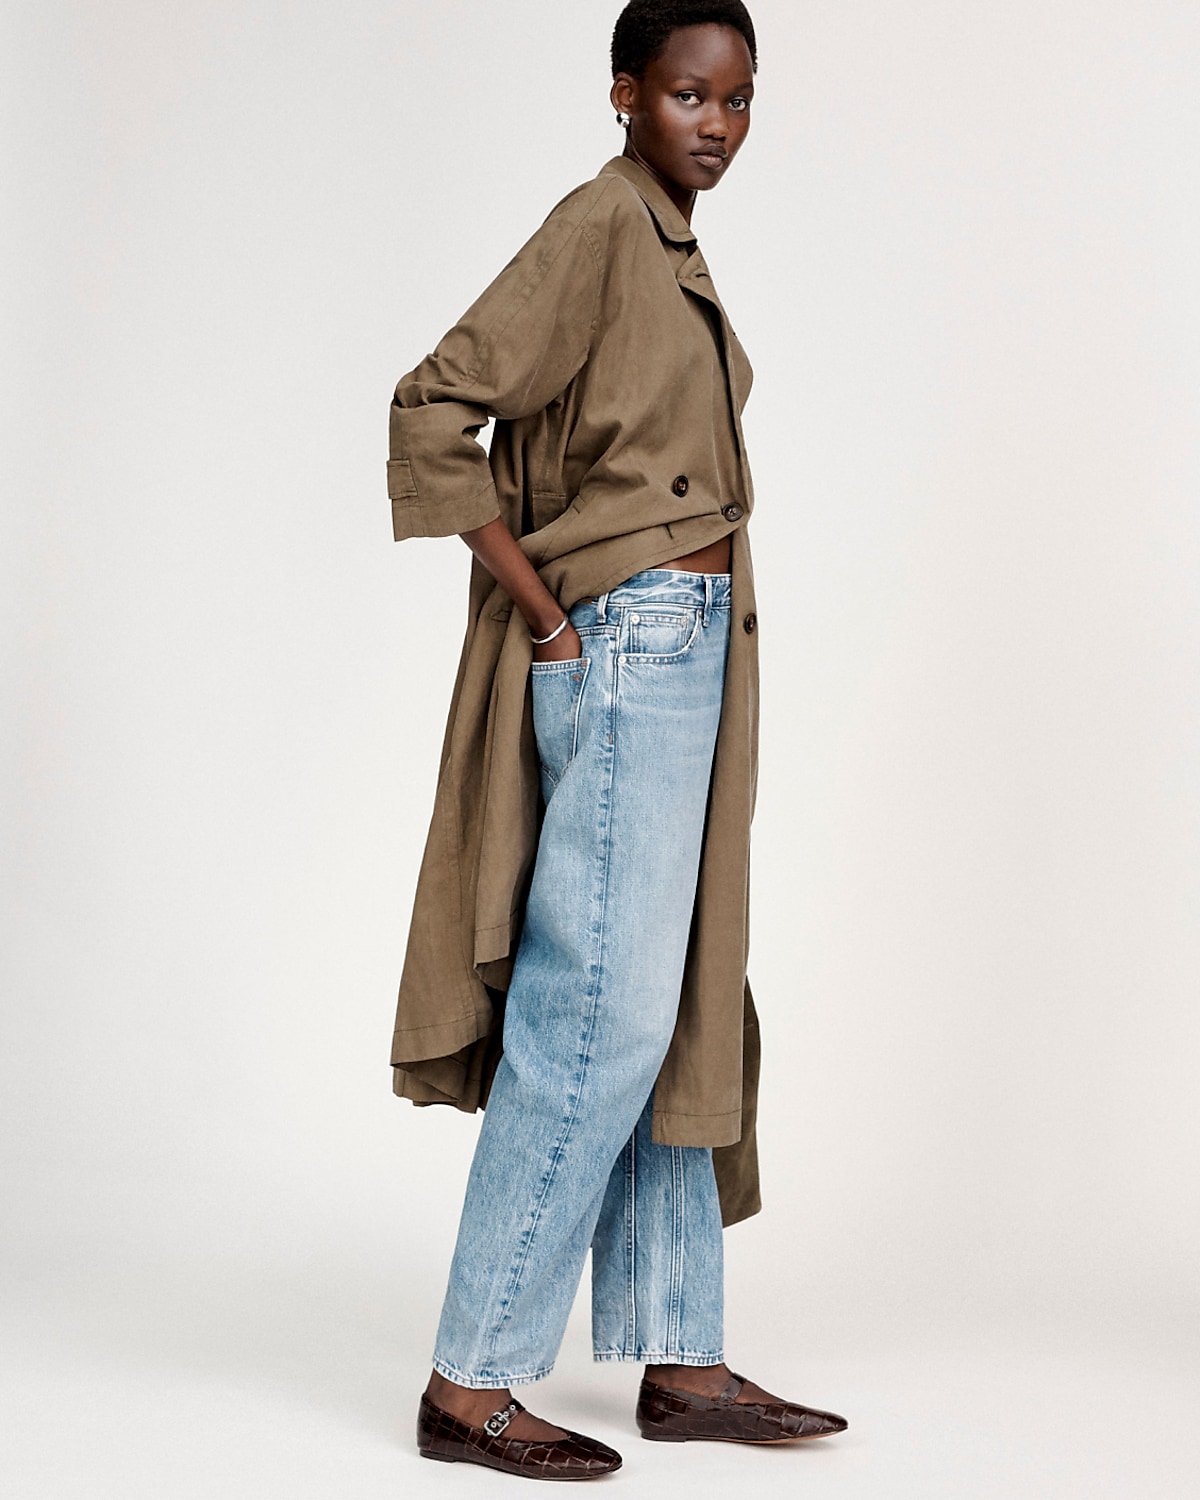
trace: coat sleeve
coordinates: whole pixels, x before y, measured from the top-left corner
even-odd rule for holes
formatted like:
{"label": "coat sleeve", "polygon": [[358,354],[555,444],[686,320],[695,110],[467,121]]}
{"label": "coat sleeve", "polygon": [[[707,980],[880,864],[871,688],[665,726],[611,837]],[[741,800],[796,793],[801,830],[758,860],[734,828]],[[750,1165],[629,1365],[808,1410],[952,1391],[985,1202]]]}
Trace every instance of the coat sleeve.
{"label": "coat sleeve", "polygon": [[501,514],[488,458],[476,436],[489,418],[516,419],[539,411],[560,395],[587,359],[596,326],[602,259],[595,227],[569,199],[554,212],[426,359],[398,383],[391,407],[388,485],[396,541],[415,536],[444,536],[480,527]]}

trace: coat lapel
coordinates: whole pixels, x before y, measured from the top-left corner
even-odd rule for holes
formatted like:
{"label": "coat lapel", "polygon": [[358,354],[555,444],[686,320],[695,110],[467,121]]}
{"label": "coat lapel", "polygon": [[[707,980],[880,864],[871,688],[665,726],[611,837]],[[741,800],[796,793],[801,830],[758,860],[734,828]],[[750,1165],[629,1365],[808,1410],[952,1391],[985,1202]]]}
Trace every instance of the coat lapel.
{"label": "coat lapel", "polygon": [[740,414],[747,393],[738,389],[738,364],[745,359],[739,348],[735,351],[735,337],[698,245],[694,231],[659,183],[639,164],[623,155],[609,161],[601,171],[621,176],[633,186],[645,202],[663,238],[680,247],[690,247],[690,252],[676,270],[676,280],[685,291],[709,303],[716,310],[721,338],[721,346],[731,411],[738,444],[744,486],[747,496],[752,495],[752,482],[747,462]]}

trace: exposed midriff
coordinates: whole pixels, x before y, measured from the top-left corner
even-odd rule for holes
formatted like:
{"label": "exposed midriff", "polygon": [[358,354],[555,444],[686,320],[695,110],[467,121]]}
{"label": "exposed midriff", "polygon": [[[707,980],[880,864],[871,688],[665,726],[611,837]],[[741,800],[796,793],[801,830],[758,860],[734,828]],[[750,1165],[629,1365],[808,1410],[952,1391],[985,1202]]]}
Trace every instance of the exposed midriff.
{"label": "exposed midriff", "polygon": [[726,535],[711,544],[685,555],[657,565],[662,568],[705,573],[728,573],[730,569],[731,550],[730,537]]}

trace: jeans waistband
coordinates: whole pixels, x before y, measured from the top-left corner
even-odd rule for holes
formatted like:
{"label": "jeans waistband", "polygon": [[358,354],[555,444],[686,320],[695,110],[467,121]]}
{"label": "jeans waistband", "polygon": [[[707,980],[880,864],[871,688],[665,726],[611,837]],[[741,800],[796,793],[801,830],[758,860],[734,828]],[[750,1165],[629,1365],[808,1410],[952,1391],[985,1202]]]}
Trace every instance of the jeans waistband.
{"label": "jeans waistband", "polygon": [[672,569],[648,569],[634,575],[594,600],[596,622],[603,624],[611,611],[657,604],[701,608],[706,623],[712,609],[729,609],[731,602],[731,579],[728,573],[701,573]]}

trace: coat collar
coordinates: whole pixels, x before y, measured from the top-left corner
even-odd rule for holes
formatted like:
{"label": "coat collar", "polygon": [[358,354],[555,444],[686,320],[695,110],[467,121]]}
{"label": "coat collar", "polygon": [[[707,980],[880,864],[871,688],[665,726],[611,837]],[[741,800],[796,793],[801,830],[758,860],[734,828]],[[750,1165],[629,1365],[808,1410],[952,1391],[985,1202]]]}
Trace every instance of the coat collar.
{"label": "coat collar", "polygon": [[603,167],[600,175],[613,174],[621,176],[635,188],[648,206],[662,234],[671,241],[682,244],[696,244],[697,236],[665,191],[645,169],[636,162],[624,156],[616,156]]}

